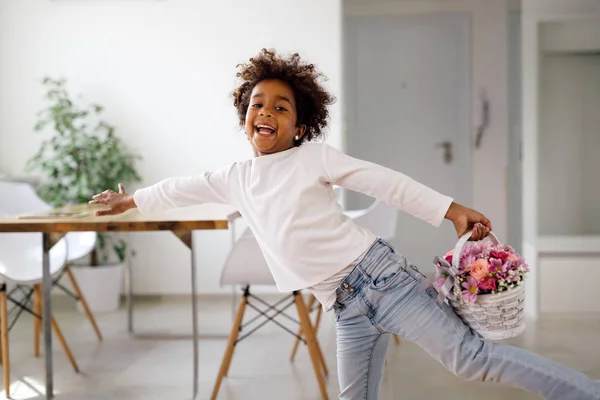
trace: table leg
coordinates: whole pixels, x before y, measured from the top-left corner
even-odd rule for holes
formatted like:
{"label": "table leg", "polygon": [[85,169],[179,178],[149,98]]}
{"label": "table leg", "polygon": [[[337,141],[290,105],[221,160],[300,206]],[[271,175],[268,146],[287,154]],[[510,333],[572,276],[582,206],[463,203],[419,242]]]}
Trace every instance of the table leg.
{"label": "table leg", "polygon": [[192,317],[193,349],[193,399],[196,399],[198,391],[198,383],[199,375],[198,371],[199,363],[199,358],[198,351],[199,353],[198,320],[197,289],[196,274],[196,258],[195,256],[193,234],[192,234],[190,239],[191,265],[191,281],[192,303]]}
{"label": "table leg", "polygon": [[133,320],[133,275],[131,259],[130,254],[129,246],[128,244],[126,256],[127,257],[126,264],[127,273],[126,274],[126,286],[127,292],[126,301],[128,320],[128,329],[129,333],[134,333]]}
{"label": "table leg", "polygon": [[50,234],[44,232],[42,235],[43,259],[43,265],[42,263],[43,271],[42,285],[43,291],[43,326],[45,351],[45,373],[46,399],[51,399],[54,397],[53,388],[52,354],[51,312],[51,299],[52,281],[50,273],[50,267],[49,252],[51,247]]}

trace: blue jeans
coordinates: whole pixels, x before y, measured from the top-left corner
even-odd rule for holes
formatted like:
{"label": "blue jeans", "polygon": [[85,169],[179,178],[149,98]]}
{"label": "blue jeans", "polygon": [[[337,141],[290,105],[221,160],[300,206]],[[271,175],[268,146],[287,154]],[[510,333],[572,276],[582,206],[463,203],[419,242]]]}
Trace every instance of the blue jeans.
{"label": "blue jeans", "polygon": [[547,399],[566,400],[600,400],[600,382],[592,380],[583,374],[527,351],[516,347],[482,340],[478,334],[465,325],[449,306],[436,303],[436,291],[430,287],[423,295],[418,292],[424,276],[414,267],[408,265],[406,259],[383,240],[378,240],[368,251],[364,258],[343,281],[337,291],[337,300],[334,306],[336,320],[338,371],[341,392],[339,398],[344,400],[377,399],[382,380],[386,350],[391,333],[417,344],[458,377],[472,381],[489,381],[526,390]]}

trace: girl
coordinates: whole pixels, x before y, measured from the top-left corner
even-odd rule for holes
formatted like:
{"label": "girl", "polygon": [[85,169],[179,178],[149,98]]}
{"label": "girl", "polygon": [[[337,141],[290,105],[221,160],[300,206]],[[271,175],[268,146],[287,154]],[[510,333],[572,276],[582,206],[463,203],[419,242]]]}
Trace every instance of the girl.
{"label": "girl", "polygon": [[600,384],[580,373],[521,349],[484,341],[464,324],[449,306],[437,304],[435,291],[431,287],[422,296],[418,290],[424,276],[390,245],[359,226],[343,214],[332,189],[336,185],[372,196],[438,227],[446,218],[453,223],[459,237],[472,230],[472,240],[483,240],[492,229],[490,221],[480,213],[465,207],[400,173],[375,164],[350,157],[327,145],[312,141],[322,137],[327,124],[329,106],[335,100],[318,82],[322,76],[312,64],[304,63],[297,54],[287,57],[278,56],[274,51],[263,50],[258,56],[241,65],[238,74],[242,84],[233,92],[233,103],[254,155],[251,159],[233,164],[213,172],[205,172],[194,176],[167,179],[128,195],[120,184],[118,193],[111,190],[95,195],[90,203],[108,206],[96,215],[118,214],[133,208],[146,213],[210,202],[228,203],[237,208],[255,235],[280,291],[284,292],[305,289],[313,293],[326,310],[335,310],[340,399],[377,399],[380,387],[389,332],[418,344],[449,370],[463,379],[494,382],[524,389],[549,399],[564,400],[600,400]]}

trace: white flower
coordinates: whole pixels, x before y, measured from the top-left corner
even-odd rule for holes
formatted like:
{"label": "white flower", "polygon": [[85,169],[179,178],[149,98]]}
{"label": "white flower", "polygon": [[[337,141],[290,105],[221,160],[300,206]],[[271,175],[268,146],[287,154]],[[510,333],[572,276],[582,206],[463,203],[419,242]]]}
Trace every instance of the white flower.
{"label": "white flower", "polygon": [[521,281],[518,281],[517,284],[519,286],[521,286],[523,283],[522,279]]}

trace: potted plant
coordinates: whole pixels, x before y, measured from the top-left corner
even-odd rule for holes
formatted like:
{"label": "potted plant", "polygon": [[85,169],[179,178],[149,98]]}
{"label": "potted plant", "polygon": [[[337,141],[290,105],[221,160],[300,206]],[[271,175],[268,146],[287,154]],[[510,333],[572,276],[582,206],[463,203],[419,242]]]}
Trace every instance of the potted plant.
{"label": "potted plant", "polygon": [[[53,133],[50,139],[42,141],[39,151],[27,162],[27,170],[39,170],[42,174],[39,189],[40,196],[47,202],[56,207],[67,205],[87,203],[93,195],[107,189],[116,188],[119,182],[125,184],[140,181],[140,177],[135,167],[135,163],[140,157],[128,150],[124,143],[116,136],[114,127],[100,118],[104,108],[95,103],[85,107],[75,104],[67,92],[64,79],[44,78],[43,83],[46,88],[45,98],[49,102],[48,106],[39,112],[34,131],[42,131],[47,128],[52,128]],[[72,270],[91,309],[95,311],[108,311],[117,308],[121,289],[123,266],[126,258],[127,246],[124,240],[115,233],[98,233],[98,240],[87,261],[74,263],[77,267]]]}

